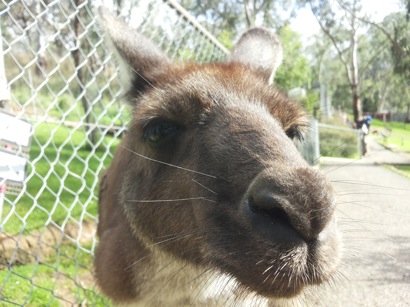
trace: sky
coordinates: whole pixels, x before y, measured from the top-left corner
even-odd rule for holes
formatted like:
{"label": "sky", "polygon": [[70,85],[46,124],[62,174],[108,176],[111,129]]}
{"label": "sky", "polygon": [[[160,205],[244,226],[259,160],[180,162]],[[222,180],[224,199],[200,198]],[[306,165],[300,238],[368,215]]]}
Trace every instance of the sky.
{"label": "sky", "polygon": [[[301,34],[302,41],[308,42],[310,37],[311,37],[315,34],[320,32],[320,28],[315,18],[309,8],[306,7],[299,10],[297,16],[291,21],[291,28]],[[367,13],[371,16],[373,21],[378,22],[382,21],[385,16],[391,13],[399,11],[400,7],[399,0],[360,0],[363,7],[363,12]],[[132,11],[131,22],[138,25],[142,20],[142,16],[138,13],[146,10],[147,4],[148,1],[140,1],[139,5],[141,9]],[[112,7],[112,0],[94,0],[97,6],[102,4],[108,7]],[[164,18],[158,14],[157,18],[159,19]]]}
{"label": "sky", "polygon": [[[307,40],[313,35],[319,32],[320,28],[315,18],[310,10],[307,7],[302,9],[298,12],[297,16],[291,23],[292,29],[301,34],[303,40]],[[397,0],[362,0],[361,2],[363,6],[363,12],[365,12],[372,16],[374,21],[378,22],[382,21],[385,16],[397,11],[399,11],[400,8]]]}

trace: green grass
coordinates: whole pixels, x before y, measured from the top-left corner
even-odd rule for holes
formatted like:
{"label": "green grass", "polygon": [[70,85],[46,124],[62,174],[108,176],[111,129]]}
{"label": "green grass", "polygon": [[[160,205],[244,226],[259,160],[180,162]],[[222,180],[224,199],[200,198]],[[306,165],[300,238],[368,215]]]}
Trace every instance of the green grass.
{"label": "green grass", "polygon": [[[54,278],[55,270],[45,265],[23,265],[21,266],[15,266],[9,270],[0,270],[0,280],[5,281],[5,284],[1,291],[1,296],[3,301],[19,304],[26,304],[29,306],[38,306],[42,305],[59,306],[57,302],[53,300],[52,291],[54,283]],[[0,303],[0,306],[6,306],[7,303]]]}
{"label": "green grass", "polygon": [[48,225],[51,220],[60,225],[66,222],[70,222],[71,218],[77,218],[85,213],[85,218],[97,215],[97,203],[96,199],[98,178],[100,171],[106,167],[111,161],[111,155],[119,141],[109,137],[100,140],[100,144],[95,151],[91,152],[85,148],[84,141],[86,137],[83,130],[75,130],[62,126],[43,123],[35,127],[35,132],[30,151],[31,166],[27,171],[27,190],[21,197],[9,196],[4,205],[3,212],[3,230],[9,234],[16,234],[23,230],[29,232],[34,229],[40,228]]}
{"label": "green grass", "polygon": [[36,264],[14,266],[10,268],[3,268],[0,272],[0,290],[1,288],[0,296],[5,303],[0,302],[0,306],[6,306],[10,302],[27,306],[61,306],[71,304],[81,305],[81,303],[91,306],[101,306],[110,305],[109,300],[104,298],[98,293],[94,291],[94,284],[92,278],[92,266],[93,256],[72,245],[61,245],[55,247],[54,252],[43,262]]}
{"label": "green grass", "polygon": [[396,164],[392,165],[387,165],[388,168],[408,178],[410,178],[410,164]]}
{"label": "green grass", "polygon": [[[26,192],[19,197],[7,195],[3,210],[3,232],[9,235],[21,233],[29,233],[36,229],[44,228],[52,221],[57,224],[69,223],[73,220],[84,220],[91,219],[97,216],[97,189],[99,173],[110,163],[112,154],[120,141],[108,136],[101,138],[93,150],[86,149],[87,145],[85,132],[81,129],[74,129],[54,124],[40,123],[35,129],[30,151],[30,165],[27,171]],[[67,242],[53,246],[46,259],[35,258],[38,263],[32,264],[15,264],[10,267],[0,265],[0,306],[7,306],[11,303],[29,306],[64,306],[70,303],[98,306],[110,305],[109,301],[94,291],[94,285],[92,277],[92,264],[93,258],[91,246],[83,249]]]}
{"label": "green grass", "polygon": [[[19,86],[12,90],[16,100],[24,104],[28,103],[30,112],[36,114],[47,114],[49,117],[66,121],[83,122],[84,110],[81,101],[76,101],[71,94],[65,93],[58,96],[52,96],[47,87],[33,93],[28,87]],[[129,119],[131,115],[128,108],[120,107],[118,103],[112,103],[113,95],[105,94],[101,96],[101,101],[93,106],[93,111],[91,115],[92,122],[97,122],[103,125],[112,125],[123,126],[125,121]],[[121,108],[121,112],[118,111]]]}
{"label": "green grass", "polygon": [[[371,127],[371,131],[378,131],[388,135],[387,137],[381,137],[378,142],[389,147],[396,148],[401,151],[405,152],[410,153],[410,124],[401,123],[397,122],[389,122],[385,123],[381,120],[373,119]],[[387,131],[391,129],[391,132]]]}
{"label": "green grass", "polygon": [[321,156],[335,157],[352,158],[359,158],[358,152],[357,135],[349,132],[330,129],[321,128],[319,132],[320,144],[320,152]]}
{"label": "green grass", "polygon": [[[319,138],[320,152],[321,156],[333,157],[350,158],[359,158],[358,149],[358,141],[357,134],[353,132],[342,130],[320,127],[319,130]],[[336,116],[332,118],[324,118],[320,121],[322,123],[334,126],[339,126],[342,128],[351,128],[340,118]]]}
{"label": "green grass", "polygon": [[[321,155],[335,157],[358,158],[358,149],[357,140],[352,133],[321,128],[320,131],[320,149]],[[378,141],[384,145],[401,151],[410,153],[410,124],[408,124],[397,122],[389,122],[385,125],[381,120],[373,119],[370,131],[371,135],[377,137],[379,136]],[[345,128],[348,127],[343,122],[336,118],[324,122],[333,125],[339,125]],[[382,137],[382,133],[389,135],[386,137]]]}
{"label": "green grass", "polygon": [[[110,163],[112,154],[119,141],[109,137],[101,138],[94,150],[87,149],[86,134],[82,128],[74,129],[48,123],[36,123],[30,151],[30,164],[27,170],[26,190],[19,196],[7,195],[0,220],[2,227],[1,232],[9,235],[33,233],[34,229],[43,229],[52,222],[60,225],[70,223],[74,219],[78,221],[93,219],[97,216],[97,179],[101,171]],[[100,306],[111,304],[93,290],[92,271],[92,246],[82,247],[65,241],[53,247],[44,259],[36,248],[45,250],[44,246],[34,246],[30,254],[31,260],[37,263],[24,264],[16,262],[9,266],[0,261],[0,306],[9,306],[13,304],[28,306],[65,306],[69,305]],[[19,108],[22,104],[26,116],[43,116],[60,121],[84,122],[84,110],[79,100],[74,99],[79,88],[78,83],[75,78],[68,85],[67,80],[76,73],[71,57],[59,63],[59,71],[52,74],[48,71],[46,86],[44,78],[36,75],[33,67],[25,67],[34,57],[31,53],[16,52],[11,59],[7,54],[5,61],[8,80],[16,79],[22,72],[20,67],[24,67],[25,75],[31,69],[30,79],[20,78],[10,86],[12,94],[11,107],[15,101]],[[105,68],[91,83],[87,83],[87,100],[94,103],[90,121],[102,124],[122,126],[129,118],[130,114],[129,110],[115,102],[121,85],[119,80],[111,78],[112,72],[116,70],[114,66]],[[23,244],[19,246],[20,251],[30,253]],[[56,66],[51,58],[48,67],[52,69]],[[18,239],[25,243],[26,238],[22,236]],[[17,56],[19,65],[13,65]],[[42,244],[53,244],[51,241]]]}

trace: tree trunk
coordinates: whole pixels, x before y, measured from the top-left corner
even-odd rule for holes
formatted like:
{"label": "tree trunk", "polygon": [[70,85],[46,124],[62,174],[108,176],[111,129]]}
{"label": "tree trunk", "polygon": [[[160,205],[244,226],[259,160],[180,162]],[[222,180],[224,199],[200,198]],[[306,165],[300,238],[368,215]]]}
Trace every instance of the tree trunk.
{"label": "tree trunk", "polygon": [[[37,29],[36,33],[37,37],[36,41],[37,47],[37,64],[35,68],[35,72],[38,77],[42,78],[46,78],[46,74],[47,62],[45,52],[47,46],[47,40],[45,36],[43,24],[44,20],[44,17],[37,17]],[[42,5],[39,0],[32,4],[34,5],[34,10],[37,16],[41,15],[40,14],[42,9]]]}
{"label": "tree trunk", "polygon": [[[356,16],[352,13],[351,26],[351,56],[350,69],[351,67],[350,82],[352,92],[353,106],[352,104],[354,119],[356,123],[361,119],[362,115],[362,109],[360,97],[359,81],[358,60],[358,55],[357,57],[358,49],[358,38],[357,29]],[[354,12],[356,7],[356,1],[354,1]]]}
{"label": "tree trunk", "polygon": [[[2,41],[0,38],[0,108],[6,109],[8,108],[8,104],[10,97],[9,95],[8,84],[5,72],[4,59],[4,55],[2,45]],[[2,37],[1,30],[1,23],[0,26],[0,37]]]}
{"label": "tree trunk", "polygon": [[362,106],[360,98],[359,90],[357,85],[353,85],[351,86],[352,92],[352,107],[353,111],[354,121],[356,123],[361,119],[362,115]]}
{"label": "tree trunk", "polygon": [[318,8],[315,8],[309,1],[311,10],[323,31],[331,41],[334,47],[336,48],[338,56],[343,64],[352,93],[352,111],[354,116],[354,120],[356,123],[361,119],[362,113],[362,109],[360,97],[360,85],[358,63],[358,36],[357,31],[358,27],[357,22],[357,18],[355,15],[357,9],[358,1],[354,0],[350,23],[350,45],[348,49],[349,56],[344,57],[345,51],[343,46],[338,44],[337,33],[331,33],[330,28],[326,24],[326,19],[323,23],[317,12]]}
{"label": "tree trunk", "polygon": [[254,25],[254,15],[255,13],[253,5],[252,8],[248,0],[244,0],[244,4],[245,14],[247,26],[248,29],[252,28]]}
{"label": "tree trunk", "polygon": [[92,123],[91,108],[92,107],[89,103],[87,99],[87,90],[84,86],[85,84],[84,69],[80,68],[81,60],[81,54],[80,50],[81,44],[81,36],[82,32],[80,20],[80,13],[84,3],[87,1],[85,0],[75,0],[74,2],[78,12],[73,22],[73,26],[76,42],[75,47],[72,51],[72,55],[77,72],[78,88],[76,95],[77,97],[81,97],[81,101],[84,112],[85,129],[88,140],[87,148],[90,149],[96,142],[96,130]]}

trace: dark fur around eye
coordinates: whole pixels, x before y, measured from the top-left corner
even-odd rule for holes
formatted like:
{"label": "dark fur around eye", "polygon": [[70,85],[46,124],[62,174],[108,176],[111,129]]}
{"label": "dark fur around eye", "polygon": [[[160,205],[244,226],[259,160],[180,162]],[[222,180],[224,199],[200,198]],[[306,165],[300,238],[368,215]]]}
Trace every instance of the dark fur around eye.
{"label": "dark fur around eye", "polygon": [[148,143],[152,145],[157,146],[161,145],[175,138],[180,128],[179,126],[173,123],[162,120],[157,120],[147,125],[144,131],[143,140]]}
{"label": "dark fur around eye", "polygon": [[303,141],[304,139],[303,135],[298,126],[293,126],[288,129],[287,128],[286,132],[285,132],[288,137],[293,140],[293,139],[297,139],[299,141]]}

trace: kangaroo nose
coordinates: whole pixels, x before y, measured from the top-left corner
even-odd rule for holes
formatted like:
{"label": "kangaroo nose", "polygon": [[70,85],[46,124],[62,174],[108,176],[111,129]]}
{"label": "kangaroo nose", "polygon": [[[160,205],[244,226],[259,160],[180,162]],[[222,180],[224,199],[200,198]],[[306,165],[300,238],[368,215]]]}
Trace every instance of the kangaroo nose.
{"label": "kangaroo nose", "polygon": [[251,212],[256,216],[255,218],[261,222],[265,220],[270,222],[269,228],[271,228],[279,234],[282,235],[284,239],[289,239],[286,237],[292,237],[293,233],[308,242],[314,238],[310,232],[308,217],[296,211],[294,207],[285,199],[276,195],[270,191],[262,190],[258,190],[253,192],[248,199],[248,205]]}
{"label": "kangaroo nose", "polygon": [[308,168],[301,168],[285,172],[286,177],[282,171],[277,177],[270,172],[266,172],[259,175],[254,181],[249,188],[245,198],[246,209],[253,225],[263,233],[269,236],[273,236],[275,240],[283,241],[296,240],[302,239],[307,242],[316,240],[320,234],[328,224],[334,212],[334,194],[330,185],[324,177],[317,170]]}

